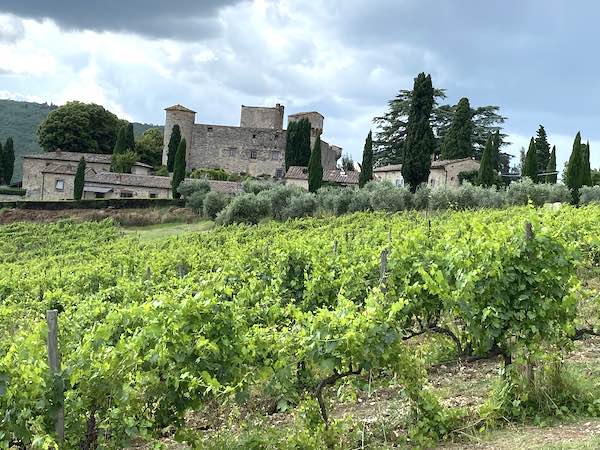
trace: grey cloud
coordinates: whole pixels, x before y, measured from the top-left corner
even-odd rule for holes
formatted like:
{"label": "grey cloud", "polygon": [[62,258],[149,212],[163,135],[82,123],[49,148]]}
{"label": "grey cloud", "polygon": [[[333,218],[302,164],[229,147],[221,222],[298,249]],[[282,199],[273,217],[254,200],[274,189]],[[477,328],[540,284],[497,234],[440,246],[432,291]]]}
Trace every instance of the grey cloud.
{"label": "grey cloud", "polygon": [[11,15],[3,17],[0,21],[0,42],[7,43],[13,43],[18,41],[24,37],[25,33],[24,27],[21,19]]}
{"label": "grey cloud", "polygon": [[169,38],[183,40],[193,40],[213,36],[219,32],[221,28],[216,16],[220,9],[240,2],[240,0],[180,0],[175,2],[152,0],[112,0],[92,1],[70,0],[53,1],[41,0],[3,0],[0,4],[0,12],[37,20],[50,19],[66,30],[82,30],[128,32],[147,36],[153,38]]}

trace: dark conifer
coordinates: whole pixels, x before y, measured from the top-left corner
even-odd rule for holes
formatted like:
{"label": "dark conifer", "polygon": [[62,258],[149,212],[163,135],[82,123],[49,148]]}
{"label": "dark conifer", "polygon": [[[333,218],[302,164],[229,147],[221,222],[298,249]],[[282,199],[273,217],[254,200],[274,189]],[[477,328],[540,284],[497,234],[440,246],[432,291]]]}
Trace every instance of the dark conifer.
{"label": "dark conifer", "polygon": [[85,179],[85,174],[86,162],[83,156],[82,156],[78,164],[74,180],[74,200],[81,200],[83,195]]}
{"label": "dark conifer", "polygon": [[455,159],[471,157],[473,153],[472,138],[473,130],[474,126],[472,121],[473,115],[468,98],[462,98],[457,105],[450,128],[445,136],[441,146],[441,159]]}
{"label": "dark conifer", "polygon": [[575,138],[572,151],[566,169],[565,181],[571,192],[573,204],[577,204],[579,200],[579,190],[583,184],[583,155],[580,132],[578,132]]}
{"label": "dark conifer", "polygon": [[178,188],[181,182],[185,179],[186,163],[186,142],[185,138],[180,140],[174,160],[173,174],[172,181],[172,192],[173,198],[180,198],[181,194],[178,192]]}
{"label": "dark conifer", "polygon": [[487,141],[483,152],[477,179],[478,183],[479,184],[487,187],[492,185],[494,182],[494,174],[496,170],[493,163],[494,155],[494,145],[493,140],[491,135]]}
{"label": "dark conifer", "polygon": [[370,131],[366,139],[363,152],[363,156],[361,168],[361,171],[359,175],[359,187],[363,188],[362,187],[373,178],[373,162],[372,164],[373,157],[372,136],[372,132]]}
{"label": "dark conifer", "polygon": [[15,157],[14,146],[12,137],[8,137],[2,151],[3,155],[2,160],[2,177],[7,185],[10,185],[14,173]]}
{"label": "dark conifer", "polygon": [[113,151],[113,154],[120,154],[124,153],[127,149],[126,126],[121,126],[123,127],[120,127],[118,132],[117,137]]}
{"label": "dark conifer", "polygon": [[174,164],[175,158],[179,145],[181,141],[181,131],[179,125],[175,124],[172,129],[168,145],[167,156],[167,170],[172,173],[174,169]]}
{"label": "dark conifer", "polygon": [[[545,171],[548,173],[557,171],[556,170],[556,149],[554,145],[551,151],[549,161]],[[546,182],[547,183],[556,184],[557,180],[557,174],[549,174],[545,176]]]}
{"label": "dark conifer", "polygon": [[583,164],[582,171],[582,185],[589,186],[593,186],[592,181],[590,161],[590,145],[588,140],[586,145],[582,144],[582,150],[583,154],[582,163]]}
{"label": "dark conifer", "polygon": [[308,183],[309,191],[314,193],[321,187],[323,180],[323,170],[321,158],[321,141],[319,136],[317,136],[313,149],[311,153],[308,168]]}
{"label": "dark conifer", "polygon": [[135,142],[133,125],[132,123],[128,123],[126,127],[125,137],[126,143],[126,149],[130,150],[135,151]]}
{"label": "dark conifer", "polygon": [[536,155],[537,165],[537,169],[538,173],[542,173],[546,170],[550,157],[550,145],[547,140],[547,135],[544,127],[540,125],[535,139]]}
{"label": "dark conifer", "polygon": [[524,160],[522,171],[522,177],[529,177],[532,181],[537,182],[538,180],[538,169],[536,156],[536,149],[535,142],[534,138],[531,138],[529,147]]}

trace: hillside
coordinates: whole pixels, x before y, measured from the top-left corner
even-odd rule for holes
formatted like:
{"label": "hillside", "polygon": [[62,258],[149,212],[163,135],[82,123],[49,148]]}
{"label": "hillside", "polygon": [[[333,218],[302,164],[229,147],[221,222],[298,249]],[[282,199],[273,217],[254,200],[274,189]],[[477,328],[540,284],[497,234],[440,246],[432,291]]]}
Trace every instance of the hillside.
{"label": "hillside", "polygon": [[[21,180],[21,159],[24,154],[38,153],[43,152],[37,141],[36,131],[39,125],[51,111],[58,107],[51,104],[9,100],[7,99],[0,99],[0,139],[2,143],[10,136],[14,138],[16,161],[13,182]],[[134,133],[137,139],[146,130],[157,125],[139,123],[134,123]]]}

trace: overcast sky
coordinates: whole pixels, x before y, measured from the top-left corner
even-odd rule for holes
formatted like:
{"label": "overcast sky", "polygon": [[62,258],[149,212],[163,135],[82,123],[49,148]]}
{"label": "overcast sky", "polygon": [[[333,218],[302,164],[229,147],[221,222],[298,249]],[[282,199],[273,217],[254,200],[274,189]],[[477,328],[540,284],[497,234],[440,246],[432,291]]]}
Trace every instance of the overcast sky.
{"label": "overcast sky", "polygon": [[493,1],[469,0],[326,0],[314,2],[292,0],[270,1],[180,0],[176,2],[148,0],[100,0],[93,2],[77,0],[1,0],[0,5],[0,97],[62,104],[70,99],[99,103],[128,120],[164,124],[164,108],[178,102],[197,111],[197,122],[238,125],[240,105],[271,105],[284,103],[287,113],[316,109],[325,116],[324,139],[341,146],[358,161],[373,117],[386,111],[386,102],[401,89],[411,88],[417,72],[431,73],[435,86],[446,88],[450,104],[468,96],[472,105],[497,104],[508,119],[505,128],[513,144],[509,150],[516,155],[542,123],[558,150],[559,168],[569,155],[574,135],[581,129],[583,138],[592,142],[592,166],[600,167],[600,87],[597,26],[600,4],[592,0],[515,0]]}

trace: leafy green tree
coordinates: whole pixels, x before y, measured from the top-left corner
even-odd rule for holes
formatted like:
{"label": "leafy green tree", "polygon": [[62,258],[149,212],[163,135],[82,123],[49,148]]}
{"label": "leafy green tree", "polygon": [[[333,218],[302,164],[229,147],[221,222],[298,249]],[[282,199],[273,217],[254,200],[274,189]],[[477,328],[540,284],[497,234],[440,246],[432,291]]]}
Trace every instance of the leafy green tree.
{"label": "leafy green tree", "polygon": [[82,156],[78,164],[76,172],[74,179],[74,200],[81,200],[84,190],[85,176],[86,162],[83,156]]}
{"label": "leafy green tree", "polygon": [[[548,172],[555,172],[556,170],[556,148],[557,147],[553,146],[548,163],[548,164],[545,171]],[[557,174],[549,174],[545,176],[546,182],[546,183],[555,184],[556,184],[557,180]]]}
{"label": "leafy green tree", "polygon": [[163,143],[163,134],[159,128],[148,128],[135,145],[137,154],[139,155],[141,162],[152,165],[154,167],[160,166],[162,161]]}
{"label": "leafy green tree", "polygon": [[127,123],[126,127],[125,138],[126,144],[126,148],[135,152],[136,149],[135,142],[133,124],[131,123]]}
{"label": "leafy green tree", "polygon": [[588,186],[592,186],[592,180],[590,162],[590,145],[588,140],[587,145],[582,145],[582,150],[583,154],[582,163],[583,164],[582,171],[582,184]]}
{"label": "leafy green tree", "polygon": [[342,156],[341,165],[342,170],[347,171],[345,172],[351,171],[355,171],[354,161],[353,160],[351,155],[346,154]]}
{"label": "leafy green tree", "polygon": [[487,142],[482,156],[479,170],[478,175],[478,184],[485,186],[491,186],[494,182],[495,177],[494,176],[495,169],[494,164],[494,144],[492,136],[490,136]]}
{"label": "leafy green tree", "polygon": [[[389,164],[398,164],[403,162],[407,131],[407,125],[412,103],[412,90],[401,90],[396,97],[388,102],[388,111],[382,116],[373,118],[378,128],[374,137],[374,167]],[[473,127],[472,136],[473,154],[477,159],[481,156],[489,134],[499,130],[506,119],[499,112],[499,106],[488,106],[476,107],[472,109],[472,119]],[[434,102],[430,119],[431,126],[436,138],[436,148],[443,141],[445,136],[451,128],[457,105],[452,105],[441,104],[446,97],[445,90],[436,88],[434,92]],[[503,172],[508,170],[510,156],[506,153],[500,153],[500,158],[504,167]],[[500,133],[501,137],[505,138],[506,134]]]}
{"label": "leafy green tree", "polygon": [[442,142],[441,147],[441,159],[455,159],[471,157],[473,153],[472,140],[472,135],[474,126],[472,119],[473,112],[467,98],[462,98],[457,105],[451,125]]}
{"label": "leafy green tree", "polygon": [[532,181],[537,182],[538,178],[538,170],[537,165],[535,139],[531,138],[529,147],[524,160],[522,171],[522,177],[529,177]]}
{"label": "leafy green tree", "polygon": [[181,140],[181,131],[179,125],[175,124],[172,129],[168,145],[167,162],[167,168],[169,172],[173,172],[174,168],[174,163],[175,159]]}
{"label": "leafy green tree", "polygon": [[130,173],[133,166],[139,159],[138,155],[134,151],[130,150],[126,150],[121,153],[117,153],[112,155],[111,169],[112,172],[121,173]]}
{"label": "leafy green tree", "polygon": [[175,157],[174,164],[172,182],[172,188],[173,198],[180,198],[180,193],[178,192],[178,188],[181,183],[185,178],[186,164],[186,142],[185,138],[180,140]]}
{"label": "leafy green tree", "polygon": [[126,141],[126,128],[125,126],[121,126],[118,131],[116,140],[115,145],[113,149],[113,154],[122,154],[128,149]]}
{"label": "leafy green tree", "polygon": [[373,166],[372,161],[373,157],[372,136],[372,132],[370,131],[366,139],[363,152],[363,158],[362,160],[361,171],[359,175],[359,187],[363,187],[366,183],[373,179]]}
{"label": "leafy green tree", "polygon": [[573,145],[572,152],[568,161],[565,174],[565,182],[571,191],[572,199],[573,204],[577,204],[579,200],[579,190],[583,184],[583,152],[580,132],[578,132],[575,138]]}
{"label": "leafy green tree", "polygon": [[10,184],[13,177],[15,162],[15,154],[13,141],[12,137],[8,137],[3,148],[0,145],[0,150],[2,153],[2,173],[1,177],[8,186]]}
{"label": "leafy green tree", "polygon": [[309,164],[311,153],[310,141],[311,129],[310,121],[305,118],[298,121],[290,122],[288,125],[286,136],[286,153],[285,158],[286,166],[286,170],[291,166],[296,166],[307,167]]}
{"label": "leafy green tree", "polygon": [[413,192],[422,183],[427,182],[429,176],[432,156],[435,149],[435,140],[430,124],[430,118],[434,101],[434,91],[431,80],[431,76],[421,73],[414,79],[413,95],[410,112],[408,117],[404,157],[402,168],[402,176]]}
{"label": "leafy green tree", "polygon": [[321,158],[321,143],[320,136],[317,136],[311,153],[309,162],[308,167],[308,183],[309,191],[314,193],[321,187],[323,180],[323,170]]}
{"label": "leafy green tree", "polygon": [[40,124],[37,133],[40,146],[46,151],[53,151],[60,150],[76,152],[87,152],[109,154],[113,151],[120,122],[117,116],[96,104],[88,104],[75,101],[68,103],[49,113],[45,120]]}
{"label": "leafy green tree", "polygon": [[546,170],[550,157],[550,145],[547,140],[547,135],[544,127],[540,124],[535,140],[536,153],[537,169],[538,173],[542,173]]}

